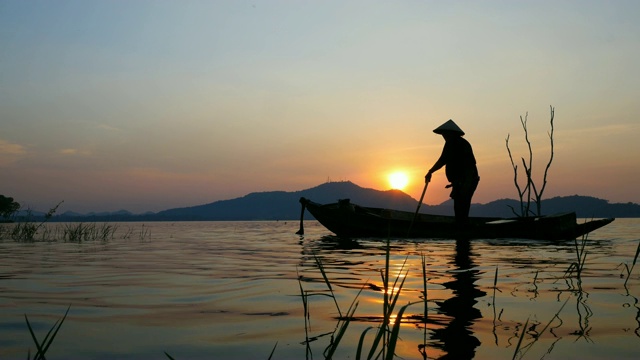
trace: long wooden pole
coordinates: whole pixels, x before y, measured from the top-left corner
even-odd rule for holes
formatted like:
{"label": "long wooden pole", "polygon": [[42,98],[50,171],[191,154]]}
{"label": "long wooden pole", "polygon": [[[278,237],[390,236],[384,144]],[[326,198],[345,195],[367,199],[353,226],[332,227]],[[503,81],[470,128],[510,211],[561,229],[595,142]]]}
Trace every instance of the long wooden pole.
{"label": "long wooden pole", "polygon": [[425,195],[429,182],[425,182],[425,185],[422,192],[416,211],[412,220],[409,227],[407,234],[408,235],[410,234],[412,227],[417,217]]}
{"label": "long wooden pole", "polygon": [[299,230],[295,233],[298,235],[304,235],[304,228],[303,223],[305,207],[305,203],[304,203],[302,198],[300,199],[301,205],[300,226]]}

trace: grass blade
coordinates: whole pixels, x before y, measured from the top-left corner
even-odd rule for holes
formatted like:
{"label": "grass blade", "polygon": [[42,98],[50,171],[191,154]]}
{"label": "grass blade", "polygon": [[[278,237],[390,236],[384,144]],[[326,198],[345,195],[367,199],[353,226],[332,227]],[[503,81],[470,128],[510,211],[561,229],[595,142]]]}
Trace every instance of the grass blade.
{"label": "grass blade", "polygon": [[37,359],[42,352],[42,349],[40,344],[32,328],[28,319],[27,315],[25,313],[25,318],[28,329],[35,344],[38,351],[34,357],[34,359]]}
{"label": "grass blade", "polygon": [[367,359],[371,359],[373,358],[376,351],[384,333],[386,324],[382,323],[378,328],[378,330],[375,337],[368,354]]}
{"label": "grass blade", "polygon": [[[70,305],[69,305],[63,317],[57,322],[56,323],[52,329],[55,328],[55,330],[49,339],[43,350],[42,356],[44,359],[44,355],[52,343],[54,339],[65,320],[67,316],[70,309]],[[43,342],[46,342],[46,337],[45,339]],[[47,334],[47,338],[48,336],[50,334]],[[57,328],[56,326],[57,323]]]}
{"label": "grass blade", "polygon": [[639,241],[638,245],[635,255],[632,265],[632,269],[633,267],[633,265],[634,267],[640,254],[640,243]]}
{"label": "grass blade", "polygon": [[386,358],[388,360],[392,360],[394,357],[396,345],[398,340],[402,317],[405,311],[408,307],[415,303],[409,303],[401,307],[396,317],[395,323],[392,329],[387,351]]}
{"label": "grass blade", "polygon": [[424,254],[421,254],[422,266],[422,278],[423,282],[424,302],[424,321],[423,346],[423,351],[421,351],[424,360],[426,360],[427,356],[426,352],[427,342],[427,331],[428,309],[427,283],[426,262],[426,258]]}
{"label": "grass blade", "polygon": [[40,359],[45,359],[45,354],[55,338],[58,332],[65,320],[67,316],[70,309],[70,305],[69,305],[64,315],[61,319],[56,321],[45,337],[41,344],[38,340],[36,336],[26,314],[24,314],[27,325],[29,331],[38,351],[37,352],[34,357],[35,360]]}
{"label": "grass blade", "polygon": [[544,327],[537,335],[533,341],[521,349],[525,349],[521,357],[525,356],[529,349],[536,343],[553,322],[557,317],[559,320],[559,315],[560,313],[568,302],[571,297],[568,297],[560,308],[556,313]]}
{"label": "grass blade", "polygon": [[278,344],[278,342],[276,342],[270,354],[268,359],[271,360]]}
{"label": "grass blade", "polygon": [[325,359],[331,359],[342,339],[359,304],[357,300],[368,282],[364,282],[366,283],[361,288],[350,305],[347,311],[346,317],[341,318],[342,323],[339,327],[337,332],[335,332],[335,338],[331,345],[325,352]]}
{"label": "grass blade", "polygon": [[373,329],[373,327],[367,327],[362,333],[359,339],[356,355],[356,360],[360,360],[361,358],[362,351],[364,340],[366,335],[369,330]]}
{"label": "grass blade", "polygon": [[627,277],[625,280],[624,285],[626,288],[627,283],[636,264],[638,258],[640,254],[640,241],[636,250],[636,251],[632,264],[633,265],[629,268],[626,263],[625,265],[627,269]]}
{"label": "grass blade", "polygon": [[335,339],[327,350],[325,354],[325,359],[332,359],[333,355],[337,349],[337,348],[347,329],[358,305],[356,301],[355,305],[350,308],[352,311],[347,313],[347,317],[342,321],[342,323],[335,334]]}
{"label": "grass blade", "polygon": [[520,336],[518,343],[516,347],[513,355],[512,360],[516,360],[515,359],[520,349],[524,336],[525,335],[529,319],[528,317],[523,327],[523,330],[521,335]]}
{"label": "grass blade", "polygon": [[316,254],[313,255],[313,256],[325,282],[330,292],[335,304],[340,317],[342,317],[342,314],[336,298],[334,292],[323,265],[320,259],[318,258]]}

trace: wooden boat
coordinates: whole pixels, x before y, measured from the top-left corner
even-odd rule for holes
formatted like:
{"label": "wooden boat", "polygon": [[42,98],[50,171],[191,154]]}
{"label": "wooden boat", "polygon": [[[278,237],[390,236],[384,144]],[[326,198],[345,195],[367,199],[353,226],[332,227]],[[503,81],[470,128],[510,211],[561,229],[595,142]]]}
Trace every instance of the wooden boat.
{"label": "wooden boat", "polygon": [[506,218],[471,217],[468,224],[462,225],[456,223],[453,216],[432,215],[420,213],[416,216],[413,212],[378,208],[365,207],[353,204],[347,199],[329,204],[319,204],[303,197],[300,201],[302,205],[299,235],[304,234],[303,221],[305,208],[323,225],[337,236],[350,238],[371,237],[381,237],[466,239],[483,238],[487,239],[504,238],[550,240],[574,239],[611,223],[614,218],[592,220],[578,223],[575,212],[536,217]]}

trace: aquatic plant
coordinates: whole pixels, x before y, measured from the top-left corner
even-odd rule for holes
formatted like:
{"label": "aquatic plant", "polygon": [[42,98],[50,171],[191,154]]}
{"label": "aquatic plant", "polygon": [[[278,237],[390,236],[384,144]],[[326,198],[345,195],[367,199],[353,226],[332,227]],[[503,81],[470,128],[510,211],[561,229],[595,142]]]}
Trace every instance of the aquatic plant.
{"label": "aquatic plant", "polygon": [[328,277],[321,260],[318,256],[314,254],[314,260],[329,290],[329,294],[323,293],[309,293],[302,288],[301,277],[298,273],[298,282],[304,309],[305,329],[305,341],[307,358],[311,355],[311,351],[310,344],[312,340],[309,336],[309,322],[310,318],[309,305],[309,296],[327,296],[333,299],[337,311],[339,315],[338,322],[334,331],[330,333],[331,337],[330,343],[325,349],[323,353],[325,359],[331,359],[338,347],[353,317],[358,306],[357,300],[362,291],[364,286],[358,292],[344,315],[338,303],[331,283]]}
{"label": "aquatic plant", "polygon": [[582,280],[582,272],[584,268],[588,251],[586,249],[588,234],[586,234],[581,237],[580,243],[577,239],[574,239],[574,245],[576,256],[576,261],[571,263],[565,272],[564,276],[565,278],[569,275],[575,272],[578,285],[578,289],[581,290]]}
{"label": "aquatic plant", "polygon": [[[403,262],[397,278],[392,283],[390,273],[390,242],[387,241],[385,253],[385,262],[384,269],[380,270],[383,298],[382,317],[372,342],[369,347],[365,347],[365,338],[369,331],[375,327],[368,327],[361,333],[356,352],[355,359],[361,359],[364,353],[367,352],[366,359],[392,359],[395,355],[395,350],[404,313],[408,307],[416,302],[409,303],[401,307],[395,312],[396,305],[408,274],[408,270],[405,270],[408,257]],[[338,323],[335,329],[331,334],[331,341],[323,353],[325,359],[332,359],[350,323],[354,319],[354,315],[358,305],[357,300],[368,281],[362,286],[346,312],[342,311],[338,303],[330,280],[320,258],[314,254],[314,260],[330,293],[309,293],[303,289],[300,274],[298,278],[300,292],[303,303],[305,322],[305,342],[307,346],[307,357],[310,353],[309,344],[311,340],[308,333],[309,313],[309,296],[322,295],[332,298],[338,312]],[[425,314],[425,344],[426,338],[427,294],[426,261],[423,255],[423,283]]]}
{"label": "aquatic plant", "polygon": [[273,354],[274,354],[278,344],[278,342],[276,342],[268,358],[268,360],[271,360],[273,356]]}
{"label": "aquatic plant", "polygon": [[[27,326],[33,340],[36,346],[37,350],[36,354],[34,355],[33,360],[44,360],[46,359],[45,355],[65,320],[67,316],[70,309],[70,304],[64,315],[61,319],[56,321],[52,327],[48,332],[42,342],[38,341],[38,340],[26,314],[24,315]],[[30,351],[29,349],[27,358],[30,359]]]}
{"label": "aquatic plant", "polygon": [[139,240],[143,240],[146,238],[151,236],[150,230],[147,227],[146,229],[144,224],[142,224],[142,226],[138,236]]}
{"label": "aquatic plant", "polygon": [[[383,286],[383,320],[379,327],[373,342],[369,349],[367,359],[381,358],[386,359],[392,359],[395,354],[395,349],[399,336],[399,330],[403,315],[407,307],[415,303],[409,303],[401,307],[395,316],[393,327],[388,328],[392,321],[394,309],[407,277],[408,271],[404,271],[408,258],[406,257],[399,271],[400,275],[395,280],[390,288],[390,277],[389,273],[390,257],[390,241],[387,240],[385,256],[385,267],[381,274]],[[360,338],[356,359],[360,359],[361,351],[363,349],[366,332],[372,328],[365,329]],[[400,277],[402,277],[402,281],[398,284]]]}
{"label": "aquatic plant", "polygon": [[305,323],[305,336],[306,354],[308,359],[311,352],[310,346],[309,335],[309,322],[308,299],[308,295],[303,289],[301,281],[301,277],[299,273],[297,268],[296,268],[298,283],[302,301],[303,303],[303,315]]}
{"label": "aquatic plant", "polygon": [[[502,292],[501,291],[497,286],[498,276],[498,267],[497,265],[495,271],[494,276],[494,280],[492,289],[493,289],[492,303],[493,313],[493,333],[496,340],[496,344],[497,344],[496,323],[496,319],[499,319],[499,316],[497,316],[496,311],[496,291]],[[502,309],[501,312],[502,314]]]}
{"label": "aquatic plant", "polygon": [[[144,224],[143,223],[141,228],[137,233],[137,237],[139,240],[143,240],[151,236],[150,230],[147,227],[146,229]],[[136,231],[134,228],[130,227],[121,235],[122,240],[123,239],[131,239],[131,238],[135,233],[136,235]]]}
{"label": "aquatic plant", "polygon": [[69,224],[65,224],[63,231],[63,240],[71,242],[96,241],[96,240],[107,241],[113,238],[118,226],[103,223],[99,226],[94,223],[71,223]]}
{"label": "aquatic plant", "polygon": [[324,281],[328,288],[330,293],[330,295],[329,295],[333,300],[340,317],[342,317],[342,313],[341,311],[334,293],[332,285],[327,276],[327,274],[322,263],[315,253],[314,255],[314,259],[318,268],[319,269]]}
{"label": "aquatic plant", "polygon": [[517,358],[516,357],[520,351],[520,348],[526,332],[527,327],[529,320],[529,318],[528,317],[524,324],[522,332],[520,336],[516,347],[513,355],[512,360],[514,360]]}
{"label": "aquatic plant", "polygon": [[639,241],[636,251],[636,252],[630,268],[626,263],[620,264],[625,266],[625,271],[626,269],[627,275],[624,284],[625,289],[628,281],[635,266],[637,261],[640,254],[640,243]]}
{"label": "aquatic plant", "polygon": [[24,217],[12,228],[10,236],[13,240],[18,241],[26,241],[24,242],[34,241],[39,229],[41,229],[47,221],[51,218],[58,208],[63,202],[62,201],[52,208],[45,214],[44,218],[40,223],[33,221],[33,216],[31,211],[27,209],[27,215]]}
{"label": "aquatic plant", "polygon": [[423,359],[427,359],[426,347],[427,339],[427,331],[428,309],[427,282],[426,263],[426,256],[421,253],[422,278],[423,282],[423,298],[424,308],[423,327],[424,325],[423,334],[423,344],[419,345],[418,348],[423,357]]}
{"label": "aquatic plant", "polygon": [[142,241],[150,237],[151,233],[150,229],[143,224],[141,228],[130,227],[123,232],[118,232],[120,226],[108,223],[83,223],[85,222],[59,224],[54,226],[46,223],[56,210],[57,206],[48,213],[43,221],[37,222],[33,221],[34,218],[28,214],[17,222],[0,226],[0,240],[8,238],[18,242],[50,241],[56,241],[73,242],[78,243],[92,241],[100,241],[105,242],[113,239],[117,236],[123,239],[129,239],[135,237]]}
{"label": "aquatic plant", "polygon": [[535,343],[540,339],[543,334],[550,326],[554,320],[559,319],[559,315],[562,311],[570,298],[569,296],[560,308],[549,321],[542,330],[533,336],[533,340],[525,346],[522,346],[523,339],[528,328],[527,327],[529,321],[529,317],[526,321],[523,327],[523,329],[513,355],[512,359],[522,359]]}

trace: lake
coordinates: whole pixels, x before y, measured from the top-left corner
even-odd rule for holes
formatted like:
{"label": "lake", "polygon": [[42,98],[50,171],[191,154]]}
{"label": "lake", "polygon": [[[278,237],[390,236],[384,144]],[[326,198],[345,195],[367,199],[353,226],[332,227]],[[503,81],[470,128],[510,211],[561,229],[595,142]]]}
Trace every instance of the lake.
{"label": "lake", "polygon": [[[64,241],[63,228],[75,225],[51,223],[35,242],[17,242],[4,236],[0,243],[0,359],[22,359],[37,352],[25,320],[25,314],[40,342],[70,306],[69,313],[46,354],[48,359],[90,358],[95,359],[167,359],[165,352],[176,359],[268,359],[273,350],[272,359],[323,359],[343,315],[356,298],[357,307],[335,352],[334,359],[356,359],[357,345],[365,329],[364,349],[370,349],[383,314],[383,283],[380,277],[386,266],[387,242],[369,239],[339,240],[315,221],[305,221],[305,236],[294,235],[299,226],[297,221],[275,222],[211,222],[111,223],[113,231],[106,240]],[[640,240],[640,219],[620,219],[588,235],[583,249],[581,239],[558,243],[526,240],[389,240],[389,276],[400,292],[394,314],[411,301],[403,315],[395,354],[405,359],[440,358],[511,359],[517,348],[524,359],[636,359],[640,351],[640,263],[633,269],[627,282],[627,266],[631,268]],[[318,262],[329,280],[334,296],[329,291]],[[427,285],[425,312],[424,289],[423,258]]]}

